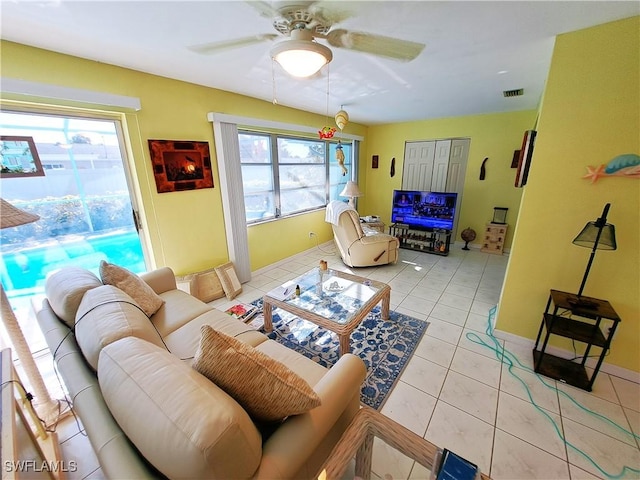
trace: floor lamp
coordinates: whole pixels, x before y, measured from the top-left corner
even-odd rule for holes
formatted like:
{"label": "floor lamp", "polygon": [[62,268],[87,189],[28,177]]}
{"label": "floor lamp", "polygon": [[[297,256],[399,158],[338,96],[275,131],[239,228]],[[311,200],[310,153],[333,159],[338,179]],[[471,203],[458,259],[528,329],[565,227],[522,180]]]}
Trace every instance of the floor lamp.
{"label": "floor lamp", "polygon": [[[53,400],[46,387],[18,322],[5,292],[4,287],[0,281],[1,301],[1,317],[6,330],[17,356],[21,363],[34,391],[34,406],[40,418],[48,425],[52,424],[59,418],[60,408],[59,402]],[[0,229],[19,226],[33,222],[39,219],[40,217],[17,208],[0,197]]]}
{"label": "floor lamp", "polygon": [[572,243],[576,245],[592,249],[578,293],[576,302],[580,307],[589,308],[593,306],[594,302],[584,299],[582,295],[595,255],[596,250],[616,250],[617,248],[614,225],[607,223],[607,216],[610,206],[608,202],[604,208],[602,215],[596,221],[588,222]]}

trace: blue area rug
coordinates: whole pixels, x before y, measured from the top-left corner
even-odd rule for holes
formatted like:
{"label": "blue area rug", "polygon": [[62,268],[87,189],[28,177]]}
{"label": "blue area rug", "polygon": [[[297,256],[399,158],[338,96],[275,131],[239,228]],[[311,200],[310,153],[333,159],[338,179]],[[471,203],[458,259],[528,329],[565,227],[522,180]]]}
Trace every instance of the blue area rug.
{"label": "blue area rug", "polygon": [[[376,306],[351,335],[351,353],[359,356],[366,363],[367,375],[361,391],[361,402],[379,411],[401,374],[427,329],[428,322],[395,312],[391,311],[389,320],[385,321],[380,319],[380,306]],[[323,366],[330,368],[338,359],[338,338],[336,334],[274,306],[272,316],[274,331],[269,333],[262,331],[270,338],[302,354]],[[262,309],[262,298],[251,303]]]}

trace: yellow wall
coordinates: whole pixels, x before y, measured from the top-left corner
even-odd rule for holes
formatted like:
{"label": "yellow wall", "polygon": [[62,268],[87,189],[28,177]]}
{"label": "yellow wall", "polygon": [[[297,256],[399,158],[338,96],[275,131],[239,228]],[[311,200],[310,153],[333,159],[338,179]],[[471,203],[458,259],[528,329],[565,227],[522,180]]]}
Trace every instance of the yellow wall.
{"label": "yellow wall", "polygon": [[[640,152],[640,16],[628,19],[562,35],[557,38],[539,123],[538,132],[528,183],[525,189],[497,321],[497,328],[524,337],[535,339],[550,288],[577,293],[590,253],[589,249],[574,246],[571,242],[586,223],[599,217],[606,203],[611,203],[608,221],[616,226],[617,251],[598,251],[583,294],[609,300],[622,319],[606,362],[638,372],[640,365],[640,178],[604,177],[594,184],[582,178],[588,165],[606,164],[617,155]],[[570,348],[566,342],[557,342],[558,346]]]}
{"label": "yellow wall", "polygon": [[[326,116],[312,114],[235,94],[52,52],[3,41],[1,63],[2,76],[69,87],[139,97],[143,108],[139,112],[126,114],[126,124],[133,154],[135,178],[143,212],[143,220],[153,252],[152,267],[168,265],[180,274],[218,265],[228,259],[220,188],[212,126],[207,120],[207,113],[212,111],[241,116],[259,118],[319,128],[326,124]],[[214,189],[157,194],[146,139],[195,140],[209,142],[214,170]],[[251,227],[249,231],[249,244],[252,270],[315,246],[315,241],[308,238],[309,229],[317,232],[321,242],[331,239],[331,230],[324,221],[324,212],[316,212],[284,220]],[[350,122],[345,129],[345,133],[364,136],[367,128]]]}
{"label": "yellow wall", "polygon": [[[458,237],[464,228],[470,227],[478,233],[474,243],[479,243],[485,224],[493,219],[493,207],[508,207],[507,223],[511,225],[504,246],[510,247],[523,189],[514,187],[516,169],[510,168],[514,151],[520,149],[525,131],[534,127],[537,111],[525,111],[460,117],[373,126],[369,127],[367,150],[361,161],[366,166],[366,179],[362,183],[364,196],[359,199],[359,210],[362,215],[379,214],[387,224],[390,220],[392,190],[401,188],[405,142],[430,140],[456,137],[471,139],[459,220]],[[486,179],[479,181],[480,167],[485,157],[489,157],[486,166]],[[379,169],[371,169],[371,155],[379,155]],[[390,176],[391,160],[395,157],[395,177]]]}

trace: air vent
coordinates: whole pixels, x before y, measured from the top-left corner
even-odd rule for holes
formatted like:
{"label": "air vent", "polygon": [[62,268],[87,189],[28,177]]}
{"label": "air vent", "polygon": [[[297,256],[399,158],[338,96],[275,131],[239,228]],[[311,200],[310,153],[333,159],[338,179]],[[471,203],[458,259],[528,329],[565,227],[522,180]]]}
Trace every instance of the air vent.
{"label": "air vent", "polygon": [[523,89],[521,88],[522,89],[507,90],[503,91],[504,98],[505,97],[507,98],[511,97],[522,96],[523,94]]}

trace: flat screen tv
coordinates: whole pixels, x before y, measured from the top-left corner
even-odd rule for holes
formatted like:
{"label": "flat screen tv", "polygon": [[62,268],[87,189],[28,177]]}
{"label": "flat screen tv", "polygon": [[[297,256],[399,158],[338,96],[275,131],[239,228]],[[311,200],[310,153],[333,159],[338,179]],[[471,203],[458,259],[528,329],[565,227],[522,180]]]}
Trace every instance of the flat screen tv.
{"label": "flat screen tv", "polygon": [[394,190],[392,207],[391,220],[394,223],[406,224],[411,228],[432,228],[449,230],[453,230],[457,197],[457,193],[447,193],[422,191]]}

